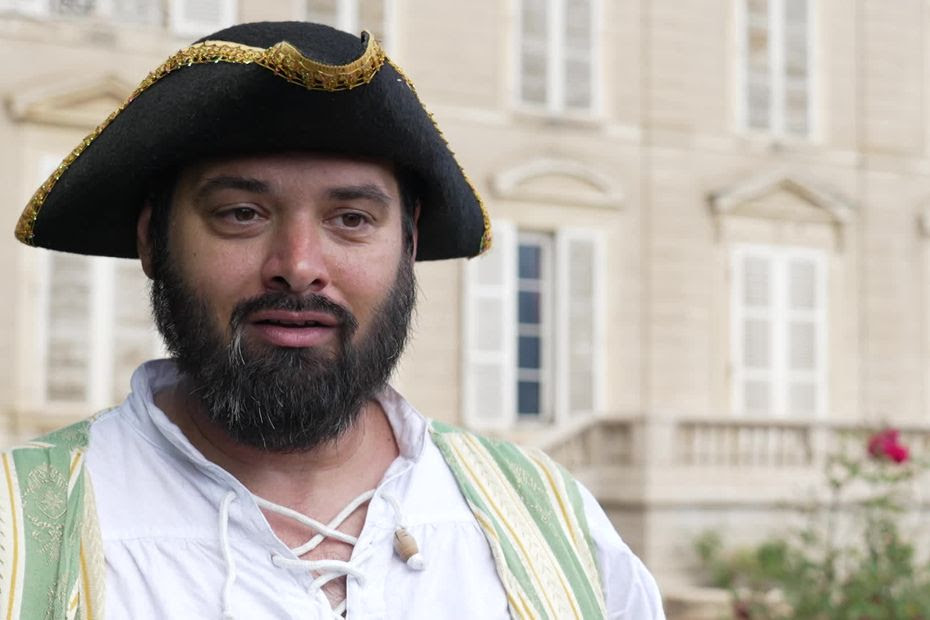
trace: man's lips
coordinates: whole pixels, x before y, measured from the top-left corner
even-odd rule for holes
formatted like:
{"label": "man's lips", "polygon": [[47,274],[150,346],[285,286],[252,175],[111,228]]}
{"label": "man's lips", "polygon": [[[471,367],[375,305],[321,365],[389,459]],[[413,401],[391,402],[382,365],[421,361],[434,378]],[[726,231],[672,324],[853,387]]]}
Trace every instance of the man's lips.
{"label": "man's lips", "polygon": [[254,313],[248,317],[248,324],[257,334],[261,338],[270,344],[277,346],[299,348],[316,346],[327,342],[333,338],[341,326],[341,322],[332,315],[327,313],[278,310],[262,310]]}

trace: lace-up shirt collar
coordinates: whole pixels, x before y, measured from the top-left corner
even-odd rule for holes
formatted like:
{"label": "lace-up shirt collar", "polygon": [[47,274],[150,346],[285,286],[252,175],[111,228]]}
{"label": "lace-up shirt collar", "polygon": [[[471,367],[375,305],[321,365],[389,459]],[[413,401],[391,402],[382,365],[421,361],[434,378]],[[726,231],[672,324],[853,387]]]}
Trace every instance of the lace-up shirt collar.
{"label": "lace-up shirt collar", "polygon": [[[334,612],[325,594],[313,585],[315,576],[306,570],[293,570],[279,559],[299,559],[272,531],[255,497],[231,474],[205,458],[154,403],[152,394],[177,382],[177,372],[172,362],[158,361],[143,365],[133,374],[131,395],[119,406],[99,416],[92,425],[87,461],[97,505],[106,559],[106,617],[140,620],[170,618],[220,618],[331,619]],[[508,606],[485,537],[428,433],[427,421],[390,387],[377,397],[394,431],[399,453],[370,498],[365,523],[352,552],[353,569],[359,574],[347,573],[346,617],[370,619],[509,619]],[[610,579],[623,584],[622,591],[607,591],[608,606],[619,613],[610,617],[637,619],[661,617],[661,606],[651,577],[618,537],[594,500],[584,495],[593,538],[603,547],[602,559]],[[426,561],[425,571],[410,567],[395,553],[393,541],[400,510]],[[225,546],[219,528],[221,516],[226,520]],[[235,567],[235,578],[229,587],[229,563]]]}

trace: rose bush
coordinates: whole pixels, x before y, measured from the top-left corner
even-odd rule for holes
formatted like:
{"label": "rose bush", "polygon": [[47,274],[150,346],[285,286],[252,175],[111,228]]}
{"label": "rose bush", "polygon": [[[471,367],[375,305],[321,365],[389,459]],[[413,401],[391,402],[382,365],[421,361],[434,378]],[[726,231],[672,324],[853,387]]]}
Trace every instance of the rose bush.
{"label": "rose bush", "polygon": [[853,446],[830,456],[825,469],[829,496],[827,500],[814,503],[801,513],[803,525],[783,536],[775,537],[753,548],[726,549],[719,533],[709,532],[697,539],[696,550],[712,585],[730,589],[733,599],[733,618],[747,620],[930,620],[930,564],[914,543],[915,534],[908,535],[903,524],[910,508],[910,482],[928,469],[927,463],[913,457],[896,429],[887,428],[859,438]]}

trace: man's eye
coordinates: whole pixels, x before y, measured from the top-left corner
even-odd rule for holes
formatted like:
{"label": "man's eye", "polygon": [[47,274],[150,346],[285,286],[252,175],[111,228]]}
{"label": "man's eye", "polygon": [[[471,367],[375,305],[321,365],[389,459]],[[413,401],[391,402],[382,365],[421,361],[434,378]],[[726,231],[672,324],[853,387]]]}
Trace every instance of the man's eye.
{"label": "man's eye", "polygon": [[254,220],[257,216],[257,214],[254,209],[244,207],[240,208],[234,209],[231,213],[234,219],[239,222],[246,222]]}
{"label": "man's eye", "polygon": [[357,213],[346,213],[340,215],[340,218],[342,225],[348,228],[355,228],[359,227],[365,223],[365,217]]}

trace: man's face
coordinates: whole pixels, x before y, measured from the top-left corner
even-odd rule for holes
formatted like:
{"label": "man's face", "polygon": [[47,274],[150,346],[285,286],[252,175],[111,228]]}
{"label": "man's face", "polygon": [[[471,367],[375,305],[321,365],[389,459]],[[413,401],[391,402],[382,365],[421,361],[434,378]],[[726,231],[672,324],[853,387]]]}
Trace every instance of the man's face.
{"label": "man's face", "polygon": [[170,349],[212,418],[238,440],[270,450],[287,451],[306,449],[337,436],[353,422],[361,406],[386,380],[403,347],[414,297],[412,257],[404,248],[400,192],[393,171],[378,163],[304,153],[208,161],[185,169],[178,178],[170,215],[166,248],[154,251],[147,244],[147,214],[140,219],[141,253],[145,270],[152,278],[155,317]]}

